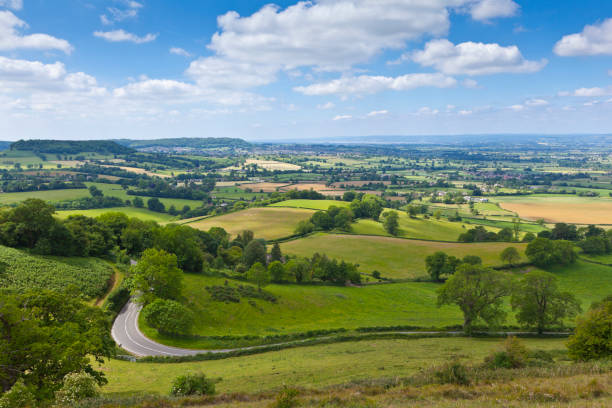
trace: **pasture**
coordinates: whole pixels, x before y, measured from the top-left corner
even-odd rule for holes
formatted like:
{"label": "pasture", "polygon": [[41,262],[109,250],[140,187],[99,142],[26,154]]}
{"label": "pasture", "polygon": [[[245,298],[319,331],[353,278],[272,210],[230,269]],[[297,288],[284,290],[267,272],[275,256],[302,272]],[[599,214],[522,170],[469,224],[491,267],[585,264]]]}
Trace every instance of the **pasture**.
{"label": "pasture", "polygon": [[275,208],[263,207],[261,208],[252,208],[245,210],[214,217],[210,217],[203,220],[193,222],[186,224],[192,227],[202,230],[208,230],[213,227],[219,227],[223,228],[230,234],[235,236],[245,230],[252,230],[257,238],[272,239],[278,239],[292,235],[298,223],[303,220],[309,219],[313,212],[312,210],[293,208]]}
{"label": "pasture", "polygon": [[602,198],[579,197],[571,195],[535,195],[533,196],[509,197],[501,197],[497,198],[502,208],[519,214],[521,218],[532,220],[542,219],[549,223],[563,222],[581,224],[612,224],[612,199]]}
{"label": "pasture", "polygon": [[36,289],[47,289],[61,291],[73,285],[88,300],[105,294],[109,280],[113,274],[113,269],[110,264],[100,259],[92,258],[70,258],[33,255],[21,250],[0,246],[0,262],[6,266],[4,273],[0,273],[0,288],[6,288],[21,291]]}
{"label": "pasture", "polygon": [[284,253],[302,256],[311,256],[317,252],[326,254],[330,257],[360,264],[360,272],[370,273],[376,270],[380,272],[383,277],[397,279],[406,279],[422,277],[426,276],[425,258],[437,251],[443,251],[451,255],[462,257],[466,255],[477,255],[481,257],[485,265],[500,265],[499,254],[506,248],[510,246],[516,247],[522,255],[525,248],[525,244],[499,242],[483,243],[451,243],[411,240],[398,238],[371,236],[328,234],[319,233],[308,237],[283,243],[281,247]]}
{"label": "pasture", "polygon": [[71,200],[90,196],[88,189],[63,189],[61,190],[49,190],[25,192],[20,192],[4,193],[0,194],[0,204],[5,205],[15,204],[30,198],[34,198],[52,202]]}
{"label": "pasture", "polygon": [[297,199],[287,200],[276,203],[269,205],[269,207],[281,207],[300,208],[316,210],[327,210],[330,206],[345,207],[349,207],[350,203],[345,201],[331,200],[319,200]]}
{"label": "pasture", "polygon": [[[340,384],[358,380],[410,376],[424,368],[460,358],[464,361],[477,363],[483,361],[484,357],[501,347],[502,339],[456,338],[434,338],[427,339],[373,340],[304,347],[222,360],[171,364],[151,363],[133,363],[116,360],[107,361],[102,367],[110,383],[101,389],[105,394],[148,393],[167,394],[175,377],[190,372],[204,372],[209,377],[223,379],[216,386],[220,393],[240,392],[251,393],[278,389],[287,384],[298,387],[316,388]],[[531,349],[552,351],[564,349],[565,339],[524,339],[524,344]]]}
{"label": "pasture", "polygon": [[125,214],[129,217],[134,217],[146,221],[155,221],[159,223],[163,223],[168,222],[174,218],[174,217],[168,214],[154,212],[144,208],[126,207],[115,207],[111,208],[96,209],[80,210],[75,210],[57,211],[55,215],[61,219],[64,219],[72,215],[81,215],[89,217],[95,217],[108,212],[121,212]]}

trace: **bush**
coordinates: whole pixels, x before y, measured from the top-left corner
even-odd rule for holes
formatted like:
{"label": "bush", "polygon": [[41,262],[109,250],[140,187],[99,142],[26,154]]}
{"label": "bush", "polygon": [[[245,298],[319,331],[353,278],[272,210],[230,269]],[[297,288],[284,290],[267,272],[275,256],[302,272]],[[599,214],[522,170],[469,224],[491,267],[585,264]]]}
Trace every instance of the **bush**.
{"label": "bush", "polygon": [[87,398],[94,398],[99,396],[99,390],[95,378],[89,374],[84,372],[78,373],[70,373],[65,376],[64,379],[62,388],[56,392],[56,402],[61,406],[65,406]]}
{"label": "bush", "polygon": [[36,402],[34,396],[32,392],[23,382],[23,380],[19,380],[11,388],[0,397],[0,408],[32,408],[36,406]]}
{"label": "bush", "polygon": [[179,335],[190,334],[194,321],[193,315],[191,311],[181,304],[175,301],[169,300],[158,299],[146,306],[142,312],[146,323],[150,326],[156,329],[162,334]]}
{"label": "bush", "polygon": [[521,368],[526,366],[529,353],[528,351],[521,341],[515,337],[509,337],[504,343],[503,350],[496,352],[485,358],[485,365],[491,368]]}
{"label": "bush", "polygon": [[584,318],[578,320],[574,336],[569,337],[568,348],[570,358],[582,361],[609,358],[612,356],[612,299],[606,300],[604,302],[594,305]]}
{"label": "bush", "polygon": [[449,363],[436,370],[434,373],[436,380],[441,384],[469,385],[471,382],[469,378],[468,372],[466,367],[460,363]]}
{"label": "bush", "polygon": [[125,287],[122,287],[112,293],[108,298],[106,308],[111,311],[115,313],[119,313],[123,307],[129,300],[131,295],[129,289]]}
{"label": "bush", "polygon": [[298,399],[297,398],[299,394],[298,390],[293,388],[285,387],[277,396],[275,403],[271,405],[274,408],[292,408],[300,406]]}
{"label": "bush", "polygon": [[177,377],[173,382],[170,394],[174,396],[210,395],[215,395],[215,382],[211,379],[206,378],[205,374],[201,373],[195,374],[188,374]]}

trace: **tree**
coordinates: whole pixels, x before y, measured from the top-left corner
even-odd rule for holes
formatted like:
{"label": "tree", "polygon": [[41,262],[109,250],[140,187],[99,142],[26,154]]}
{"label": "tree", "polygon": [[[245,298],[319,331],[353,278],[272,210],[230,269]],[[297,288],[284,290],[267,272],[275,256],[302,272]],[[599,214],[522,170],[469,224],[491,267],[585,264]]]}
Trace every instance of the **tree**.
{"label": "tree", "polygon": [[89,192],[92,197],[103,197],[103,192],[94,185],[91,185],[89,188]]}
{"label": "tree", "polygon": [[267,286],[270,281],[270,274],[264,265],[256,261],[247,272],[247,279],[253,283],[257,284],[259,291],[263,287]]}
{"label": "tree", "polygon": [[573,317],[580,312],[580,304],[570,292],[560,292],[557,286],[557,279],[553,274],[542,271],[533,271],[526,274],[516,287],[511,299],[512,308],[519,311],[516,316],[518,322],[527,326],[537,328],[538,333],[542,334],[547,327],[561,323],[565,317]]}
{"label": "tree", "polygon": [[171,224],[154,230],[154,247],[176,255],[179,268],[190,273],[202,273],[204,260],[198,232],[191,227]]}
{"label": "tree", "polygon": [[155,212],[165,212],[165,206],[158,198],[154,197],[149,199],[148,198],[147,205],[148,209]]}
{"label": "tree", "polygon": [[314,225],[316,229],[323,230],[331,230],[334,226],[334,221],[326,211],[317,211],[311,216],[310,222]]}
{"label": "tree", "polygon": [[141,208],[144,207],[144,203],[142,199],[143,198],[138,197],[134,197],[134,198],[132,201],[133,206],[137,208]]}
{"label": "tree", "polygon": [[568,350],[570,358],[581,361],[608,358],[612,355],[612,296],[610,296],[601,303],[593,305],[584,318],[578,320],[574,334],[568,341]]}
{"label": "tree", "polygon": [[309,221],[305,220],[301,220],[298,224],[295,230],[295,234],[298,235],[305,235],[310,233],[314,231],[315,226]]}
{"label": "tree", "polygon": [[437,282],[441,281],[442,275],[450,275],[454,273],[456,268],[461,262],[460,260],[453,256],[448,256],[445,252],[439,251],[429,256],[426,259],[426,268],[428,273],[431,277],[432,281]]}
{"label": "tree", "polygon": [[281,249],[278,243],[274,243],[274,244],[271,251],[271,260],[272,262],[277,261],[282,261],[282,254]]}
{"label": "tree", "polygon": [[59,293],[45,290],[20,294],[3,293],[0,297],[0,362],[0,394],[9,390],[19,381],[32,391],[38,400],[51,400],[67,374],[73,372],[85,372],[93,376],[99,385],[107,383],[103,373],[94,370],[93,364],[102,363],[104,358],[110,358],[114,353],[115,344],[110,336],[110,321],[102,309],[90,307],[83,303],[78,295],[72,292]]}
{"label": "tree", "polygon": [[10,239],[15,246],[21,247],[34,248],[39,239],[45,237],[52,226],[57,222],[54,217],[55,209],[53,206],[40,199],[27,199],[13,209],[0,216],[0,223],[6,224],[3,229],[7,232],[2,236],[2,243],[6,243]]}
{"label": "tree", "polygon": [[553,245],[552,241],[546,238],[538,237],[528,244],[525,253],[529,259],[531,263],[541,267],[546,267],[550,265],[554,262]]}
{"label": "tree", "polygon": [[270,274],[271,281],[276,283],[281,282],[285,280],[285,269],[283,265],[280,261],[274,261],[268,266],[268,270]]}
{"label": "tree", "polygon": [[478,257],[480,256],[472,255],[467,255],[462,258],[461,263],[465,263],[473,265],[482,265],[482,258]]}
{"label": "tree", "polygon": [[513,240],[514,236],[513,230],[507,227],[499,231],[497,235],[499,241],[507,242],[511,242]]}
{"label": "tree", "polygon": [[264,245],[258,240],[252,240],[246,247],[244,251],[243,258],[244,263],[249,267],[258,262],[264,265],[266,264],[266,250]]}
{"label": "tree", "polygon": [[160,334],[181,335],[190,334],[194,321],[193,315],[191,311],[181,304],[173,300],[161,299],[157,299],[143,308],[142,312],[146,323],[157,330]]}
{"label": "tree", "polygon": [[165,299],[176,300],[180,298],[182,290],[182,271],[178,268],[176,255],[167,253],[166,251],[152,248],[145,250],[138,264],[134,265],[131,272],[133,277],[132,292],[135,295],[140,295],[140,301],[145,304],[149,304],[158,298]]}
{"label": "tree", "polygon": [[449,278],[439,291],[437,303],[439,307],[443,305],[452,304],[459,306],[464,316],[463,328],[466,334],[472,334],[474,323],[480,318],[491,326],[503,322],[506,314],[503,310],[503,298],[510,294],[511,284],[509,277],[504,273],[478,265],[461,264],[454,275]]}
{"label": "tree", "polygon": [[509,247],[505,249],[504,249],[500,255],[500,260],[511,266],[515,265],[521,259],[520,255],[518,251],[515,247]]}
{"label": "tree", "polygon": [[384,222],[383,220],[383,225],[386,231],[390,234],[394,236],[398,235],[399,231],[398,213],[394,211],[388,211],[383,214]]}
{"label": "tree", "polygon": [[576,262],[577,256],[574,245],[572,242],[564,240],[558,240],[553,242],[553,248],[554,262],[563,265],[568,265],[572,264]]}

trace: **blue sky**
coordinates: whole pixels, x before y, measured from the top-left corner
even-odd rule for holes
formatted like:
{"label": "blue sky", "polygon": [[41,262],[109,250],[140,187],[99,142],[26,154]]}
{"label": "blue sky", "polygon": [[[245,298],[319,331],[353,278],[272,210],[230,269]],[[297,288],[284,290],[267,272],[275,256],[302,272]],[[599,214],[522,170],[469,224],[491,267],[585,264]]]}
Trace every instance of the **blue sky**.
{"label": "blue sky", "polygon": [[612,133],[612,2],[605,0],[537,0],[314,0],[310,2],[278,1],[272,4],[263,1],[63,0],[0,0],[0,139],[41,138],[81,139],[187,137],[240,137],[252,140],[331,138],[343,136],[508,133]]}

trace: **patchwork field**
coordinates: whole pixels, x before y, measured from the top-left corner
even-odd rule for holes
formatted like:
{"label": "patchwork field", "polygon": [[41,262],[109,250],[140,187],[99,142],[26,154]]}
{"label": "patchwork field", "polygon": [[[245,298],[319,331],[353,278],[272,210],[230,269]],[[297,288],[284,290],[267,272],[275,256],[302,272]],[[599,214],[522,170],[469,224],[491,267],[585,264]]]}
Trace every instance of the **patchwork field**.
{"label": "patchwork field", "polygon": [[88,299],[94,298],[103,294],[113,273],[113,268],[105,261],[94,258],[69,258],[33,255],[21,250],[0,246],[0,262],[6,266],[5,272],[0,274],[0,288],[7,288],[22,291],[32,289],[49,289],[61,291],[71,286],[75,286],[84,297]]}
{"label": "patchwork field", "polygon": [[[335,385],[357,380],[408,376],[416,373],[423,368],[455,359],[459,356],[466,361],[481,362],[487,355],[501,346],[500,339],[439,338],[434,339],[381,340],[341,343],[300,348],[214,361],[169,364],[139,363],[111,360],[104,364],[103,369],[110,383],[101,390],[107,394],[140,393],[148,392],[168,394],[173,378],[188,372],[204,372],[209,377],[223,379],[216,385],[219,393],[242,392],[257,392],[278,389],[287,384],[294,386],[311,388]],[[565,339],[524,339],[525,346],[539,350],[560,350],[564,348]]]}
{"label": "patchwork field", "polygon": [[500,197],[499,201],[502,208],[518,213],[522,218],[533,220],[542,219],[550,223],[563,222],[581,224],[612,224],[612,200],[608,199],[569,196],[537,195],[538,196],[515,197]]}
{"label": "patchwork field", "polygon": [[318,200],[296,199],[294,200],[288,200],[272,204],[268,207],[284,207],[301,208],[317,210],[327,210],[331,206],[343,207],[347,207],[351,204],[345,201],[329,200]]}
{"label": "patchwork field", "polygon": [[276,239],[292,235],[299,221],[309,219],[313,212],[312,210],[293,208],[273,208],[265,207],[263,208],[253,208],[216,217],[212,217],[199,221],[194,222],[187,224],[192,227],[203,230],[208,230],[213,227],[221,227],[234,236],[245,230],[252,230],[257,238],[272,239]]}
{"label": "patchwork field", "polygon": [[300,170],[301,166],[274,160],[247,159],[244,165],[255,165],[258,167],[273,171],[274,170],[288,171],[295,170]]}
{"label": "patchwork field", "polygon": [[377,270],[386,278],[401,279],[413,278],[426,276],[425,263],[425,258],[437,251],[443,251],[451,255],[462,257],[466,255],[479,255],[485,264],[492,265],[500,265],[499,255],[506,247],[513,246],[522,254],[525,248],[525,244],[503,243],[475,243],[469,244],[422,241],[385,237],[350,235],[324,234],[320,233],[304,238],[291,241],[281,244],[282,251],[293,255],[310,256],[317,252],[326,254],[331,257],[359,264],[361,272],[370,273]]}
{"label": "patchwork field", "polygon": [[129,217],[135,217],[147,221],[155,221],[161,223],[167,222],[173,219],[174,217],[168,214],[154,212],[144,208],[126,207],[115,207],[111,208],[80,210],[56,211],[56,216],[63,219],[73,215],[83,215],[89,217],[95,217],[108,212],[120,212],[124,213]]}

